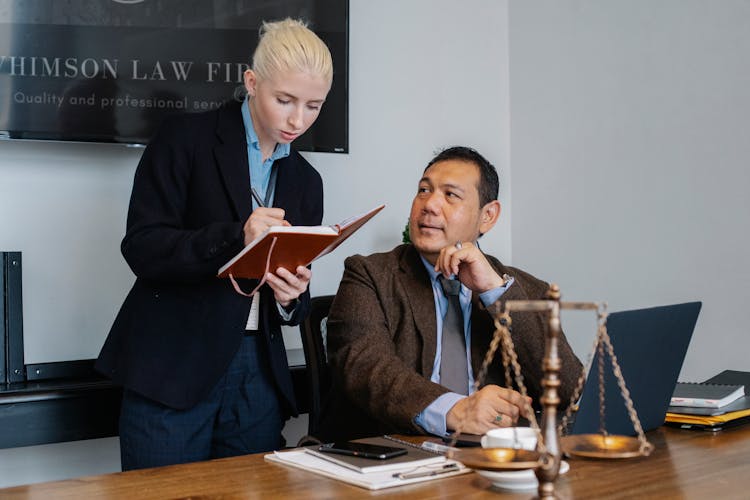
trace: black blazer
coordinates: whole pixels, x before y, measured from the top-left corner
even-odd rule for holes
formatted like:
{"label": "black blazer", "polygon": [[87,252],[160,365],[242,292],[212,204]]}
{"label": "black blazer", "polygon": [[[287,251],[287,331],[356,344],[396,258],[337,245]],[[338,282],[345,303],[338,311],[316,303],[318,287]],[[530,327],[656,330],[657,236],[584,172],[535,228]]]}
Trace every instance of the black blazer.
{"label": "black blazer", "polygon": [[[121,245],[123,255],[137,278],[121,308],[96,363],[96,369],[125,387],[178,410],[189,408],[206,396],[222,375],[239,347],[249,312],[250,300],[236,293],[228,280],[215,277],[218,269],[244,246],[243,226],[252,211],[246,137],[239,102],[232,102],[214,111],[176,116],[165,121],[145,150],[137,169],[129,209],[126,234]],[[286,209],[285,219],[294,225],[319,225],[322,219],[323,197],[321,176],[293,149],[289,157],[276,161],[278,172],[274,206]],[[280,327],[282,323],[271,289],[265,285],[261,291],[260,328],[275,382],[286,403],[288,414],[297,415],[293,389]],[[309,290],[302,295],[292,318],[286,324],[298,324],[309,312]],[[254,280],[238,280],[243,289],[250,290],[258,283]]]}

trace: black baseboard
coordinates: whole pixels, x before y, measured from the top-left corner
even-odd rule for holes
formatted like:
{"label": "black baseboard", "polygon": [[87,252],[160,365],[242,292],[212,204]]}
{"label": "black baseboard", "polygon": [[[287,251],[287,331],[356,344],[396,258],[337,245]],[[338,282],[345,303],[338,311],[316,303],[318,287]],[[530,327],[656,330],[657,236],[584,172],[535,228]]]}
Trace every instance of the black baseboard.
{"label": "black baseboard", "polygon": [[121,397],[121,389],[104,380],[95,381],[79,380],[61,382],[61,381],[26,384],[22,387],[10,387],[0,392],[0,448],[7,448],[113,436],[117,435],[118,422]]}
{"label": "black baseboard", "polygon": [[[12,384],[0,384],[0,449],[105,437],[117,436],[122,390],[106,379],[92,372],[93,359],[40,365],[27,365],[29,373],[35,373],[30,381]],[[305,366],[291,366],[291,371],[300,414],[308,411],[308,383]],[[55,379],[33,380],[43,375],[74,375]]]}

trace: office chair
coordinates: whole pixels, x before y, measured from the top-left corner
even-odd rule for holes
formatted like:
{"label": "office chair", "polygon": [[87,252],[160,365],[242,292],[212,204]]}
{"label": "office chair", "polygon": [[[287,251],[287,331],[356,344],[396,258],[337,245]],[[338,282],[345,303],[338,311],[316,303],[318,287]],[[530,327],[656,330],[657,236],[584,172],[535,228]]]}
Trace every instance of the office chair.
{"label": "office chair", "polygon": [[323,404],[330,388],[331,381],[328,366],[326,348],[326,335],[325,324],[334,295],[312,297],[310,314],[300,326],[301,335],[306,364],[306,368],[309,384],[309,413],[308,434],[301,441],[316,435],[319,429],[319,423]]}

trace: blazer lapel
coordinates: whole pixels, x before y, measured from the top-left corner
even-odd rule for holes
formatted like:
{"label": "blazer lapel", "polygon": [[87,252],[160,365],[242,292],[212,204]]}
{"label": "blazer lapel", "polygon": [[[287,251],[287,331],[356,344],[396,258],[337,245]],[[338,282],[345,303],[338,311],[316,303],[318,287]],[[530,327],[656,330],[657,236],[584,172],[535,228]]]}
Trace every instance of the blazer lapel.
{"label": "blazer lapel", "polygon": [[249,165],[247,155],[247,145],[244,125],[240,109],[241,103],[231,103],[218,110],[218,120],[216,132],[219,142],[214,148],[214,155],[220,172],[239,221],[245,221],[252,211],[252,204],[250,190]]}
{"label": "blazer lapel", "polygon": [[436,350],[436,333],[437,325],[433,291],[428,274],[418,253],[410,244],[400,259],[400,268],[402,272],[402,283],[406,292],[406,298],[409,303],[417,332],[421,336],[422,342],[421,365],[421,374],[429,378],[432,374]]}

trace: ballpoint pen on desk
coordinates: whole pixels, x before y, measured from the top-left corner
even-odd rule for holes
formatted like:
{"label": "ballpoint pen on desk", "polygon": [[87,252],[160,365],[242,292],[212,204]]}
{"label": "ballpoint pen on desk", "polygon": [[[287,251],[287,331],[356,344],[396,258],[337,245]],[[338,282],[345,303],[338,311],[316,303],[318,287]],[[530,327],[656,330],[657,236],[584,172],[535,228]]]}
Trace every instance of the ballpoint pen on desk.
{"label": "ballpoint pen on desk", "polygon": [[452,451],[456,451],[459,449],[449,446],[440,444],[430,441],[424,441],[420,446],[422,449],[443,454]]}
{"label": "ballpoint pen on desk", "polygon": [[451,472],[460,470],[461,468],[460,464],[456,463],[451,463],[445,465],[440,468],[434,469],[419,470],[408,472],[394,473],[392,477],[402,479],[409,479],[423,477],[433,476]]}
{"label": "ballpoint pen on desk", "polygon": [[430,452],[438,454],[444,454],[450,451],[457,451],[457,448],[452,447],[427,440],[419,444],[397,438],[391,435],[383,435],[384,438],[397,443],[408,446],[421,449]]}

